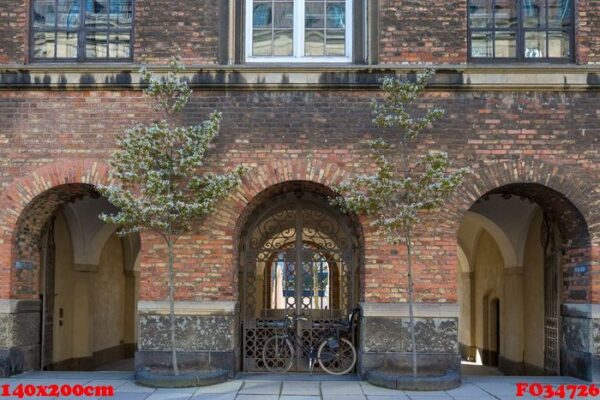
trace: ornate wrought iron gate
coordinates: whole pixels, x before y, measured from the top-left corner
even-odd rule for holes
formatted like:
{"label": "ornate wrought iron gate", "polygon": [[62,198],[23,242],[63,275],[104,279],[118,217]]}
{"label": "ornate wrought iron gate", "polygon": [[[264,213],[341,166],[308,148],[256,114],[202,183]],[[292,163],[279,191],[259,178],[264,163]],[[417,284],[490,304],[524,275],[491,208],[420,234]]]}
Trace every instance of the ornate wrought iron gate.
{"label": "ornate wrought iron gate", "polygon": [[555,230],[551,219],[545,215],[542,226],[542,243],[544,254],[544,365],[544,369],[547,374],[560,375],[560,296],[560,266],[561,268],[560,255],[556,239]]}
{"label": "ornate wrought iron gate", "polygon": [[[243,367],[243,371],[266,371],[262,362],[262,350],[265,343],[278,330],[276,322],[289,315],[304,316],[307,320],[298,322],[297,333],[302,340],[317,343],[321,341],[321,334],[334,321],[347,318],[357,301],[357,243],[350,219],[329,205],[326,198],[312,193],[296,192],[279,196],[250,217],[250,222],[242,237],[240,260],[240,272]],[[308,366],[304,357],[296,357],[295,371],[308,371]]]}

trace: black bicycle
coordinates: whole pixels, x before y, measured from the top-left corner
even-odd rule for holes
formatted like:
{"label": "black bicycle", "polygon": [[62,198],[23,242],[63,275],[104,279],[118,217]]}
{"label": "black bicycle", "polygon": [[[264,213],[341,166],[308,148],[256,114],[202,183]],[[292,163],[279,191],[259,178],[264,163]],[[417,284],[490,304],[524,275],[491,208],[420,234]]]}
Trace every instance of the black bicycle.
{"label": "black bicycle", "polygon": [[311,374],[317,362],[325,372],[334,375],[342,375],[352,371],[356,363],[357,353],[354,344],[345,337],[352,333],[359,310],[355,309],[348,320],[335,323],[330,327],[324,336],[326,337],[317,347],[298,336],[294,327],[297,322],[308,319],[304,316],[289,316],[283,320],[277,322],[279,328],[283,328],[283,333],[278,332],[265,343],[262,354],[263,363],[267,370],[273,373],[285,373],[292,367],[296,348],[301,349],[301,356],[307,357]]}

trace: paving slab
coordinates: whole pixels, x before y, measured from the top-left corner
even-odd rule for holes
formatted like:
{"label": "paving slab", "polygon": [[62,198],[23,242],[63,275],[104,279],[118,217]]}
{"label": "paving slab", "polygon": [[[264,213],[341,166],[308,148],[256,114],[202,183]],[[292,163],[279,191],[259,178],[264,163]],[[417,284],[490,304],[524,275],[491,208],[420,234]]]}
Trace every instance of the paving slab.
{"label": "paving slab", "polygon": [[321,396],[313,396],[293,395],[283,395],[281,396],[280,396],[279,400],[321,400]]}
{"label": "paving slab", "polygon": [[400,391],[399,390],[396,394],[390,395],[367,395],[367,399],[370,400],[409,400],[409,398],[407,395]]}
{"label": "paving slab", "polygon": [[155,389],[153,388],[147,387],[139,385],[132,381],[128,381],[115,390],[115,393],[124,392],[151,393],[155,391]]}
{"label": "paving slab", "polygon": [[190,399],[196,390],[196,388],[183,388],[179,389],[158,389],[153,392],[146,400],[186,400]]}
{"label": "paving slab", "polygon": [[190,400],[235,400],[236,396],[237,396],[237,392],[230,392],[228,393],[206,393],[196,394],[192,396]]}
{"label": "paving slab", "polygon": [[239,380],[231,380],[226,382],[214,385],[210,385],[197,388],[193,395],[208,394],[225,394],[232,393],[236,394],[240,389],[244,382],[245,381]]}
{"label": "paving slab", "polygon": [[360,382],[364,394],[368,396],[404,396],[404,398],[407,398],[402,391],[386,388],[381,387],[373,385],[367,382]]}
{"label": "paving slab", "polygon": [[341,394],[327,395],[323,394],[323,400],[367,400],[366,396],[362,394]]}
{"label": "paving slab", "polygon": [[300,396],[298,395],[307,396],[320,396],[320,382],[316,381],[305,382],[299,381],[284,381],[281,393],[283,395],[291,395]]}
{"label": "paving slab", "polygon": [[422,391],[424,392],[416,391],[406,391],[404,392],[408,397],[409,399],[413,400],[451,400],[452,398],[446,392],[440,391]]}
{"label": "paving slab", "polygon": [[279,396],[280,395],[262,395],[258,394],[260,395],[238,395],[236,399],[237,400],[278,400]]}
{"label": "paving slab", "polygon": [[93,380],[89,381],[86,385],[91,386],[112,386],[115,391],[120,387],[126,384],[131,381],[126,380],[96,379],[98,380]]}
{"label": "paving slab", "polygon": [[263,395],[279,395],[281,390],[282,382],[280,381],[245,381],[239,392],[240,395],[252,394]]}
{"label": "paving slab", "polygon": [[168,393],[153,393],[148,397],[147,396],[146,400],[189,400],[192,396],[188,394]]}
{"label": "paving slab", "polygon": [[321,383],[321,391],[323,396],[342,395],[348,395],[363,394],[360,382],[349,382],[325,381]]}
{"label": "paving slab", "polygon": [[131,392],[124,392],[118,393],[116,392],[114,396],[106,397],[102,398],[102,400],[143,400],[147,399],[150,395],[152,393],[146,392],[147,393]]}
{"label": "paving slab", "polygon": [[491,395],[485,391],[481,388],[471,383],[464,383],[458,388],[446,391],[446,393],[455,400],[463,400],[478,399],[487,400],[496,399]]}

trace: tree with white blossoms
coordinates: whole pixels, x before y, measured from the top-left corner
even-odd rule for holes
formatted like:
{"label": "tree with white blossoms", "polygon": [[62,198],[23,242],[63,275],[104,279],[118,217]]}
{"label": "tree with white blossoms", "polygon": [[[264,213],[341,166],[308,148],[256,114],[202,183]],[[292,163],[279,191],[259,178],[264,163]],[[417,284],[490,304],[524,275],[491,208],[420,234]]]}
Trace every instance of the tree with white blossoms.
{"label": "tree with white blossoms", "polygon": [[[332,201],[344,210],[368,216],[373,227],[384,236],[386,242],[393,245],[404,244],[407,250],[408,299],[412,353],[412,376],[417,377],[417,354],[415,333],[413,275],[413,238],[415,225],[420,222],[420,212],[438,209],[463,181],[466,170],[449,171],[450,165],[449,157],[446,153],[433,151],[413,157],[410,153],[409,144],[417,138],[421,132],[428,128],[445,114],[442,109],[429,109],[420,116],[412,116],[418,112],[416,102],[435,73],[432,69],[419,74],[413,82],[396,77],[387,77],[382,80],[382,87],[384,94],[384,102],[373,101],[372,106],[374,116],[373,123],[381,129],[392,130],[398,136],[394,142],[398,144],[398,148],[394,147],[382,138],[369,141],[370,153],[377,167],[374,175],[363,175],[354,177],[340,184],[335,188],[340,195]],[[399,165],[391,161],[388,157],[391,152],[400,156]]]}
{"label": "tree with white blossoms", "polygon": [[124,235],[145,230],[153,231],[163,239],[168,249],[168,292],[170,333],[173,373],[178,376],[177,353],[174,312],[175,275],[174,264],[174,246],[178,238],[192,231],[195,223],[214,211],[219,201],[225,198],[240,182],[245,169],[239,165],[233,172],[217,174],[209,172],[199,173],[212,141],[219,133],[221,114],[214,111],[207,120],[197,125],[181,127],[176,125],[176,118],[188,102],[192,93],[187,82],[178,75],[185,69],[176,57],[169,62],[170,69],[166,76],[156,78],[143,67],[142,78],[148,85],[144,93],[156,101],[153,108],[157,115],[155,121],[149,124],[137,124],[117,139],[118,150],[110,158],[112,185],[99,187],[99,191],[119,210],[115,214],[99,216],[103,221],[120,226],[119,234]]}

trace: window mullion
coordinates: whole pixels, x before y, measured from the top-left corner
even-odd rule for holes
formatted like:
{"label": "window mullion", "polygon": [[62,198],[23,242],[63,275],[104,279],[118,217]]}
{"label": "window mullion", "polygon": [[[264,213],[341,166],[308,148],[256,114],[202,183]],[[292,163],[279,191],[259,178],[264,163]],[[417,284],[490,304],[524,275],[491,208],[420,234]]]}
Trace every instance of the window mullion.
{"label": "window mullion", "polygon": [[85,60],[85,46],[86,36],[85,32],[86,4],[86,0],[80,0],[79,18],[79,24],[77,32],[78,42],[77,50],[78,52],[78,60]]}
{"label": "window mullion", "polygon": [[245,57],[253,56],[253,13],[253,0],[246,0],[246,7],[245,12],[246,10],[245,36],[246,36],[244,41],[245,45]]}
{"label": "window mullion", "polygon": [[[345,56],[352,58],[353,56],[353,39],[354,35],[353,16],[354,18],[353,0],[346,0],[346,25],[345,29],[346,45],[346,52]],[[325,19],[327,19],[327,8],[325,14]]]}
{"label": "window mullion", "polygon": [[305,33],[304,35],[305,27],[305,7],[304,0],[294,0],[294,25],[293,29],[294,31],[293,35],[294,47],[294,57],[304,57],[305,53]]}

